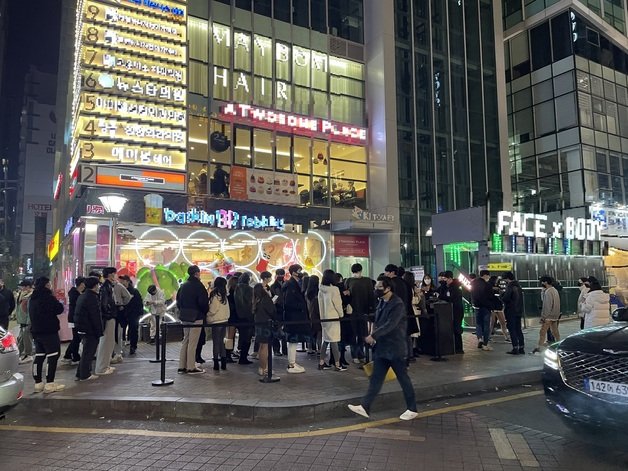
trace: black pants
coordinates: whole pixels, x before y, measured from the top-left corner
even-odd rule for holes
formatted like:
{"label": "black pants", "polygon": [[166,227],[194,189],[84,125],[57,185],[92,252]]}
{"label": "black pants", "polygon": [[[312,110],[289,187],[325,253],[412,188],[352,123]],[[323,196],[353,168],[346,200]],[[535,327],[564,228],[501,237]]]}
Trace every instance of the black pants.
{"label": "black pants", "polygon": [[136,350],[138,341],[139,329],[139,317],[135,316],[127,318],[128,332],[128,339],[130,343],[130,350]]}
{"label": "black pants", "polygon": [[364,340],[368,335],[368,325],[366,315],[353,313],[349,316],[353,334],[351,348],[351,354],[353,358],[363,359],[365,355]]}
{"label": "black pants", "polygon": [[82,355],[77,371],[76,375],[78,379],[83,380],[89,378],[92,374],[92,363],[95,357],[100,338],[94,335],[81,334],[81,340],[83,348]]}
{"label": "black pants", "polygon": [[524,349],[524,336],[522,330],[522,316],[506,316],[507,328],[510,334],[513,349]]}
{"label": "black pants", "polygon": [[0,327],[2,327],[6,330],[8,330],[9,321],[9,317],[0,317]]}
{"label": "black pants", "polygon": [[72,330],[73,337],[66,350],[63,358],[66,359],[71,360],[75,362],[80,361],[79,347],[80,345],[81,339],[76,328],[73,327]]}
{"label": "black pants", "polygon": [[195,358],[198,363],[201,358],[202,358],[202,349],[206,342],[206,339],[205,328],[201,328],[200,330],[200,334],[198,342],[197,342]]}
{"label": "black pants", "polygon": [[47,366],[46,381],[50,383],[54,382],[58,360],[60,355],[60,341],[58,333],[53,334],[39,335],[34,336],[34,341],[36,352],[33,364],[33,377],[36,383],[42,382],[43,364],[47,359]]}
{"label": "black pants", "polygon": [[240,351],[240,359],[246,359],[249,351],[251,342],[254,332],[254,328],[249,326],[244,327],[239,327],[239,339],[238,348]]}
{"label": "black pants", "polygon": [[464,313],[454,313],[453,318],[453,324],[454,342],[455,352],[458,353],[463,351],[463,342],[462,337],[463,329],[462,325],[463,321]]}
{"label": "black pants", "polygon": [[406,404],[408,410],[415,411],[417,410],[414,388],[406,370],[406,364],[403,358],[390,359],[374,358],[373,363],[373,371],[369,382],[369,386],[366,394],[362,400],[361,404],[367,412],[370,412],[370,408],[373,401],[380,391],[384,382],[388,369],[392,368],[402,389]]}

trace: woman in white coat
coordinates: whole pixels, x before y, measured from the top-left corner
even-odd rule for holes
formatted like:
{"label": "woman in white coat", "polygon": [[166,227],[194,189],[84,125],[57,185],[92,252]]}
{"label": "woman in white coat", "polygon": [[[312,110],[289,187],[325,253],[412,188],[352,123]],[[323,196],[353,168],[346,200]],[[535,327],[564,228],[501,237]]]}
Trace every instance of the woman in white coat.
{"label": "woman in white coat", "polygon": [[583,329],[584,327],[584,312],[581,310],[584,304],[584,300],[586,295],[589,291],[589,287],[588,285],[589,281],[587,277],[581,277],[578,281],[579,290],[580,292],[577,302],[577,313],[580,319],[580,328]]}
{"label": "woman in white coat", "polygon": [[609,294],[602,291],[599,281],[593,277],[589,277],[589,291],[585,296],[582,311],[584,314],[584,329],[596,326],[608,324],[610,321],[610,298]]}
{"label": "woman in white coat", "polygon": [[[336,276],[334,270],[324,270],[318,295],[318,301],[321,320],[336,319],[342,318],[344,314],[343,312],[342,301],[339,289],[334,284]],[[325,370],[333,368],[325,361],[327,353],[327,346],[330,345],[335,362],[335,371],[345,371],[348,369],[340,363],[340,355],[338,345],[341,339],[341,329],[340,322],[322,322],[322,345],[320,353],[319,370]]]}

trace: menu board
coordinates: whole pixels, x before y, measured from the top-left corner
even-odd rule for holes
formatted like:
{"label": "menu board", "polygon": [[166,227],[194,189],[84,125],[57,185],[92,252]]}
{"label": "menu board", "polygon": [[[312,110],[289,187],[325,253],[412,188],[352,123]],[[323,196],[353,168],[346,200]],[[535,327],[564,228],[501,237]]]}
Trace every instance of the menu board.
{"label": "menu board", "polygon": [[297,175],[289,173],[268,171],[243,167],[233,166],[231,170],[230,179],[230,198],[240,200],[250,200],[280,204],[287,204],[294,205],[299,203],[298,186]]}
{"label": "menu board", "polygon": [[[157,2],[138,0],[78,0],[77,9],[73,79],[71,163],[69,170],[70,180],[75,179],[79,162],[94,162],[111,167],[111,171],[123,172],[126,166],[185,173],[187,138],[187,2],[180,0],[166,0]],[[75,194],[73,185],[69,194]]]}

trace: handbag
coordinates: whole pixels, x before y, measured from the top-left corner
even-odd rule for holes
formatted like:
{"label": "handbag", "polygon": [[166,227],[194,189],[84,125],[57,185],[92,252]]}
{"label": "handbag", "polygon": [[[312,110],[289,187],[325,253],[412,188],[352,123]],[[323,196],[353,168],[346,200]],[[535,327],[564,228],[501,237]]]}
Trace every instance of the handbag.
{"label": "handbag", "polygon": [[[374,366],[373,362],[372,361],[363,365],[363,370],[365,373],[367,377],[371,377],[373,372]],[[396,375],[390,366],[384,378],[385,383],[386,382],[391,381],[396,379]]]}
{"label": "handbag", "polygon": [[234,339],[224,338],[224,343],[226,351],[227,350],[233,350],[234,348]]}

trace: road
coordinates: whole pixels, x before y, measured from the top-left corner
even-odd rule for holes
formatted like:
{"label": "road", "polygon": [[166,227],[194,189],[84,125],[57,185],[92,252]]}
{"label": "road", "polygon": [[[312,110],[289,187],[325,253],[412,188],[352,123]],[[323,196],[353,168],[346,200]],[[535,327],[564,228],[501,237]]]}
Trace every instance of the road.
{"label": "road", "polygon": [[[616,439],[613,432],[572,431],[545,407],[542,392],[534,388],[523,388],[436,401],[420,405],[421,416],[413,422],[401,422],[395,417],[400,411],[375,411],[370,422],[357,417],[338,419],[330,422],[271,429],[227,427],[201,423],[169,423],[165,421],[116,421],[101,417],[82,417],[57,419],[47,416],[34,416],[22,408],[16,408],[0,426],[0,462],[3,470],[144,470],[148,469],[187,470],[310,470],[314,471],[341,470],[449,471],[582,470],[611,471],[628,469],[628,445],[623,437]],[[372,407],[381,409],[385,404],[377,403]]]}

